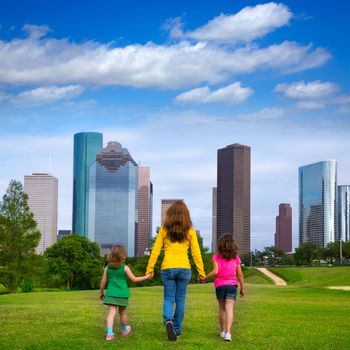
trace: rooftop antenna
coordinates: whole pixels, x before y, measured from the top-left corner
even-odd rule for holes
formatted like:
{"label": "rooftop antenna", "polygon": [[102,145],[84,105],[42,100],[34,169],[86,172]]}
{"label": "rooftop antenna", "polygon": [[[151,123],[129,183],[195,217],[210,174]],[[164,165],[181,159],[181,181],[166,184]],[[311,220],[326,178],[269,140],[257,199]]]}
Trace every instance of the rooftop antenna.
{"label": "rooftop antenna", "polygon": [[52,145],[52,141],[50,137],[49,144],[48,160],[49,175],[50,173],[51,175],[51,171],[52,155],[51,149]]}

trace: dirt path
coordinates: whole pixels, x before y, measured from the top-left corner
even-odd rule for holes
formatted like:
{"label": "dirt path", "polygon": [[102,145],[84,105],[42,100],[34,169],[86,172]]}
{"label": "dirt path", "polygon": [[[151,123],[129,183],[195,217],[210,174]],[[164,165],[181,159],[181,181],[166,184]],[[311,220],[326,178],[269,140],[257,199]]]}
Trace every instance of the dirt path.
{"label": "dirt path", "polygon": [[330,286],[326,288],[331,289],[341,290],[350,291],[350,286]]}
{"label": "dirt path", "polygon": [[268,269],[264,268],[255,268],[267,276],[274,281],[275,284],[279,286],[286,286],[287,284],[284,280],[271,272]]}

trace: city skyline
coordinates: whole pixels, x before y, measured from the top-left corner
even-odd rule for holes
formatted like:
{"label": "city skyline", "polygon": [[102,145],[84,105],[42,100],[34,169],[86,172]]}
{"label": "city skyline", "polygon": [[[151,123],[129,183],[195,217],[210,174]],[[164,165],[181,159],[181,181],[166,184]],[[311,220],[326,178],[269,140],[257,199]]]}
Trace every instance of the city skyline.
{"label": "city skyline", "polygon": [[[58,229],[71,229],[72,215],[73,134],[83,131],[102,132],[106,140],[117,140],[127,147],[137,162],[151,167],[154,189],[154,210],[153,235],[160,216],[160,199],[165,198],[183,198],[189,207],[195,227],[201,231],[206,246],[210,247],[212,220],[212,188],[216,186],[216,150],[234,143],[250,145],[252,150],[252,208],[251,227],[252,249],[272,245],[277,204],[285,202],[294,208],[298,208],[298,167],[330,158],[338,161],[338,185],[350,185],[350,161],[348,157],[350,121],[349,47],[344,40],[350,33],[347,19],[350,3],[336,0],[330,4],[316,1],[298,2],[289,0],[281,3],[249,1],[219,2],[203,1],[199,12],[197,2],[180,0],[174,3],[156,2],[101,3],[95,2],[44,2],[27,3],[14,0],[5,4],[0,15],[0,117],[1,121],[0,142],[2,169],[0,175],[0,193],[4,193],[11,179],[22,180],[24,175],[34,172],[50,172],[60,180]],[[293,249],[298,245],[298,214],[293,215]],[[242,21],[242,13],[253,21],[248,27]],[[235,24],[239,23],[240,33],[235,30]]]}

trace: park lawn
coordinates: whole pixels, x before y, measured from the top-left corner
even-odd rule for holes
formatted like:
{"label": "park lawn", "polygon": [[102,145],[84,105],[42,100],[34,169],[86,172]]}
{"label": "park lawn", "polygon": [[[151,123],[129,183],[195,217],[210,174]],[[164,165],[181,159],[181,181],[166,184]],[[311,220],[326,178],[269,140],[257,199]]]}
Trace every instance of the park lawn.
{"label": "park lawn", "polygon": [[350,319],[350,292],[311,288],[301,288],[297,286],[278,287],[273,285],[261,285],[247,284],[245,297],[236,303],[233,344],[226,343],[218,337],[217,308],[213,284],[189,285],[183,334],[176,343],[167,341],[161,319],[162,307],[162,287],[133,288],[128,312],[129,321],[134,330],[127,338],[122,338],[118,332],[113,344],[104,342],[106,307],[98,301],[98,291],[53,292],[8,294],[0,296],[0,345],[1,350],[26,349],[70,349],[109,349],[113,348],[124,349],[180,349],[259,349],[350,349],[350,330],[348,326]]}
{"label": "park lawn", "polygon": [[333,267],[308,267],[274,268],[269,268],[269,270],[284,279],[287,283],[291,285],[308,286],[315,287],[338,286],[350,286],[350,266],[335,266]]}

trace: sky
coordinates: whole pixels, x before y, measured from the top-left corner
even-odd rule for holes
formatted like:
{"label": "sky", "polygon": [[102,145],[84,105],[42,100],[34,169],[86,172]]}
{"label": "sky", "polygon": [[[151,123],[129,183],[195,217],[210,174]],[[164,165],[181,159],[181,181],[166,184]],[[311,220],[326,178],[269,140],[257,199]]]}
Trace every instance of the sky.
{"label": "sky", "polygon": [[104,134],[104,146],[109,141],[119,141],[142,166],[151,166],[151,177],[154,187],[154,227],[160,224],[160,199],[165,198],[182,198],[188,204],[195,227],[201,231],[206,247],[211,243],[212,188],[216,186],[217,150],[233,143],[240,143],[251,147],[251,230],[252,250],[274,245],[275,221],[279,203],[291,203],[293,211],[293,246],[298,245],[298,166],[333,158],[338,161],[338,184],[350,184],[349,132],[350,126],[350,47],[347,43],[350,33],[350,28],[347,22],[350,5],[346,0],[323,1],[309,0],[270,2],[234,0],[176,1],[14,1],[0,1],[0,196],[4,194],[11,178],[23,182],[24,176],[36,172],[50,172],[59,179],[58,229],[71,229],[72,211],[73,134],[82,131],[98,131]]}

